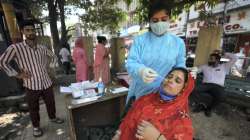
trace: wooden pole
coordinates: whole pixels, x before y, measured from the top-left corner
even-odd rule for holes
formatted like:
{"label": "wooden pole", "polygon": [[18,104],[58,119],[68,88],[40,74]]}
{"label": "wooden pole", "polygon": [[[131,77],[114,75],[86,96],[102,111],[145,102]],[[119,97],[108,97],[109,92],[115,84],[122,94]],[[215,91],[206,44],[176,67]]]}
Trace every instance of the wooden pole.
{"label": "wooden pole", "polygon": [[8,2],[4,2],[2,1],[1,3],[4,13],[7,24],[7,25],[11,39],[12,43],[13,43],[20,42],[18,41],[22,40],[22,38],[18,27],[17,20],[15,15],[14,8],[12,4]]}

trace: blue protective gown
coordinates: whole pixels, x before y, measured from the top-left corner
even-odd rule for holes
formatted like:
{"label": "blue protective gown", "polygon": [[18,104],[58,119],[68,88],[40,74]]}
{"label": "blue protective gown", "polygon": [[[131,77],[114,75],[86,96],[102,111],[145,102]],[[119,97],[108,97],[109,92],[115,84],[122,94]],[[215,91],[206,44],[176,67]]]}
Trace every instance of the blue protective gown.
{"label": "blue protective gown", "polygon": [[154,91],[160,86],[161,80],[156,80],[152,83],[148,84],[143,82],[142,78],[139,74],[139,70],[143,68],[148,67],[156,71],[160,76],[165,77],[173,67],[185,67],[186,55],[186,50],[184,42],[182,39],[174,35],[167,33],[162,36],[157,36],[151,32],[147,32],[135,38],[131,48],[129,54],[126,65],[127,70],[132,80],[131,84],[130,82],[129,90],[127,98],[128,103],[129,98],[133,96],[137,99],[141,96],[145,95]]}

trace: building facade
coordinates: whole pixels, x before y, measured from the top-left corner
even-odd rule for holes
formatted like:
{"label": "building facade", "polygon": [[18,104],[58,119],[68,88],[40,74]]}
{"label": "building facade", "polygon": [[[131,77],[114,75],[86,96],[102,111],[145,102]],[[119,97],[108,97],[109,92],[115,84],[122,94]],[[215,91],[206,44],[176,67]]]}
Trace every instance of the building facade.
{"label": "building facade", "polygon": [[[230,52],[237,51],[237,47],[241,46],[247,42],[249,42],[250,40],[249,36],[250,32],[250,0],[231,0],[233,1],[229,1],[226,5],[222,2],[216,5],[213,9],[208,9],[207,7],[207,10],[211,10],[215,16],[216,22],[216,24],[224,26],[223,27],[224,31],[223,44],[222,46],[225,50]],[[205,26],[208,24],[204,22],[199,20],[199,10],[196,9],[194,5],[190,9],[187,25],[187,29],[186,33],[187,43],[188,48],[194,49],[195,45],[196,47],[197,39],[200,27]],[[224,25],[223,21],[225,21]]]}
{"label": "building facade", "polygon": [[121,24],[122,28],[121,26],[121,32],[127,32],[128,29],[129,31],[131,26],[132,28],[130,29],[134,30],[136,27],[134,26],[139,26],[138,20],[137,22],[135,19],[135,12],[137,7],[139,3],[138,0],[132,0],[130,5],[128,6],[123,0],[119,0],[121,1],[118,1],[117,6],[119,8],[123,11],[127,13],[128,17],[127,15],[127,20]]}

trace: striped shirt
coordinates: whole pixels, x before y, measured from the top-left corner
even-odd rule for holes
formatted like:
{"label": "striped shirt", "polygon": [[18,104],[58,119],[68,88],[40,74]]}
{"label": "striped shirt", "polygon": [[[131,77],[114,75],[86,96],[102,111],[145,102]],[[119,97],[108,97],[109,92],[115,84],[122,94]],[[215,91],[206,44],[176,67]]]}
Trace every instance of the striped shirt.
{"label": "striped shirt", "polygon": [[30,47],[24,40],[24,42],[13,44],[7,48],[5,52],[0,56],[0,68],[1,68],[10,76],[17,76],[18,72],[12,68],[9,64],[11,60],[14,60],[18,65],[19,69],[22,69],[27,71],[31,73],[31,78],[25,79],[23,79],[23,86],[29,89],[34,90],[41,90],[49,88],[52,84],[52,82],[49,76],[47,71],[47,67],[50,60],[50,66],[58,64],[57,63],[57,58],[52,51],[51,51],[44,46],[42,45],[37,45],[37,48],[34,48]]}

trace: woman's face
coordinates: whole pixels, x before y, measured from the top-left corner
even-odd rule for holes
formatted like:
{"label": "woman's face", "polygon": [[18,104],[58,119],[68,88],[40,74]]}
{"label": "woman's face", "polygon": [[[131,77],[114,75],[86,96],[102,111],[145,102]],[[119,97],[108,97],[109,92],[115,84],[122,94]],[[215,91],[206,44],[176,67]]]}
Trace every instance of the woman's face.
{"label": "woman's face", "polygon": [[84,48],[83,41],[82,39],[79,39],[77,40],[75,45],[80,47],[83,48]]}
{"label": "woman's face", "polygon": [[107,44],[107,40],[104,40],[103,43],[103,45],[106,45]]}
{"label": "woman's face", "polygon": [[174,71],[169,74],[168,75],[165,79],[162,84],[163,84],[163,88],[165,92],[166,92],[170,95],[175,96],[179,93],[180,93],[183,88],[184,88],[185,82],[184,78],[184,74],[183,72],[179,70],[176,70]]}
{"label": "woman's face", "polygon": [[151,18],[150,20],[152,20],[150,21],[155,23],[161,21],[168,21],[169,19],[169,15],[167,15],[165,10],[163,10],[156,12]]}

